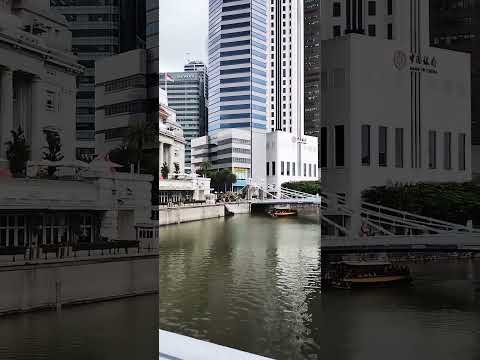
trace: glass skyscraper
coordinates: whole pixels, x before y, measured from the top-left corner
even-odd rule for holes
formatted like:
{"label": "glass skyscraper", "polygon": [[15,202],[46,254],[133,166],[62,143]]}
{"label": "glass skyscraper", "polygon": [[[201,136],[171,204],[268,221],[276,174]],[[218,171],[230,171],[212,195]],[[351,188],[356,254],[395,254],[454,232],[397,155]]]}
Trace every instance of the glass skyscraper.
{"label": "glass skyscraper", "polygon": [[[206,96],[206,84],[207,80],[206,67],[203,63],[195,62],[191,62],[185,65],[184,72],[173,72],[169,74],[173,81],[168,83],[167,90],[169,107],[175,110],[177,121],[182,127],[184,136],[187,143],[185,149],[185,168],[186,172],[190,172],[191,166],[191,139],[206,135],[206,121],[207,117]],[[160,74],[160,87],[165,87],[165,74]]]}
{"label": "glass skyscraper", "polygon": [[209,0],[209,43],[208,90],[208,136],[192,140],[192,164],[195,169],[202,161],[209,160],[214,169],[229,169],[238,177],[234,187],[243,187],[247,179],[265,183],[266,139],[267,120],[266,115],[267,77],[267,0]]}
{"label": "glass skyscraper", "polygon": [[209,17],[209,115],[208,126],[209,134],[221,129],[236,128],[266,130],[266,0],[210,0]]}

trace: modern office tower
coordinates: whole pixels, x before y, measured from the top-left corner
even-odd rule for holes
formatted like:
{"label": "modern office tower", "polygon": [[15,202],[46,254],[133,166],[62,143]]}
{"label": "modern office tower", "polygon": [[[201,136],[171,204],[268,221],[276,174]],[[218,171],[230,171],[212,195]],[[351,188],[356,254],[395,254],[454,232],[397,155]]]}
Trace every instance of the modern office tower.
{"label": "modern office tower", "polygon": [[[231,169],[237,176],[236,186],[243,186],[248,178],[261,182],[265,180],[266,86],[266,39],[267,35],[266,0],[211,0],[209,8],[209,61],[208,72],[209,82],[208,137],[222,136],[218,133],[228,132],[233,129],[240,130],[249,137],[249,149],[237,148],[218,148],[217,153],[211,153],[210,160],[214,169]],[[230,145],[236,141],[244,141],[243,137],[230,140]],[[197,161],[193,157],[193,166]]]}
{"label": "modern office tower", "polygon": [[[321,25],[330,30],[330,39],[322,42],[322,122],[320,148],[322,183],[331,193],[346,193],[350,206],[358,206],[362,191],[366,188],[398,183],[435,182],[462,182],[471,179],[471,150],[469,146],[471,130],[470,93],[470,56],[464,53],[431,47],[429,29],[429,3],[422,0],[403,1],[405,0],[364,2],[326,1],[331,7],[323,10],[323,14],[329,14]],[[333,32],[339,35],[333,38]]]}
{"label": "modern office tower", "polygon": [[304,26],[305,70],[304,100],[305,134],[320,138],[321,104],[321,21],[320,0],[304,0]]}
{"label": "modern office tower", "polygon": [[208,132],[208,89],[209,85],[208,78],[208,69],[206,65],[201,61],[193,60],[189,60],[184,66],[184,71],[186,72],[193,71],[200,72],[203,77],[204,88],[203,92],[204,96],[204,109],[205,113],[204,117],[204,121],[200,123],[200,132],[199,136],[205,136]]}
{"label": "modern office tower", "polygon": [[480,175],[480,0],[458,1],[430,0],[430,30],[431,46],[469,53],[471,57],[471,94],[472,98],[471,102],[472,106],[472,170],[476,175]]}
{"label": "modern office tower", "polygon": [[[187,142],[185,152],[185,169],[188,174],[191,170],[191,139],[200,137],[206,135],[206,122],[207,118],[206,97],[206,80],[207,76],[205,64],[197,62],[185,64],[185,72],[174,72],[168,73],[172,81],[168,83],[167,88],[169,107],[176,111],[176,119],[183,129],[184,135]],[[160,86],[165,88],[165,74],[160,74]]]}
{"label": "modern office tower", "polygon": [[[97,59],[95,66],[96,137],[95,148],[97,154],[102,154],[120,146],[125,143],[131,128],[147,123],[157,126],[159,117],[159,101],[158,46],[158,34],[159,14],[158,0],[149,0],[146,4],[146,15],[144,19],[147,23],[145,31],[146,35],[146,49],[136,49],[120,53],[114,56]],[[151,144],[145,144],[144,152],[158,153],[158,142]]]}
{"label": "modern office tower", "polygon": [[147,70],[148,78],[147,76],[148,97],[152,103],[152,109],[156,109],[150,116],[155,117],[158,112],[159,86],[159,75],[158,77],[159,68],[159,0],[146,0],[146,38],[147,60]]}
{"label": "modern office tower", "polygon": [[269,2],[267,14],[268,22],[267,78],[268,82],[267,91],[267,119],[268,125],[266,170],[267,184],[276,187],[287,181],[310,180],[318,179],[318,138],[305,135],[304,126],[304,7],[303,0],[294,0],[282,1],[278,0]]}
{"label": "modern office tower", "polygon": [[95,61],[110,56],[137,48],[145,48],[145,0],[121,0],[117,1],[103,0],[92,0],[88,1],[76,0],[50,0],[52,7],[65,16],[72,32],[72,50],[79,55],[79,61],[86,69],[85,73],[78,77],[77,106],[77,146],[76,151],[78,159],[95,155]]}

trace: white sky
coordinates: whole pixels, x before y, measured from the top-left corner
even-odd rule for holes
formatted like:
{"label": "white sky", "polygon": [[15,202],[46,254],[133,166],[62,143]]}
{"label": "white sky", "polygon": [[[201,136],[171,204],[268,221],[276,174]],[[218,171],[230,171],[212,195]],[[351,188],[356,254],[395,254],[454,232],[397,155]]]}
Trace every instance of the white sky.
{"label": "white sky", "polygon": [[190,54],[188,58],[194,60],[208,61],[208,0],[159,0],[160,18],[159,41],[160,45],[159,52],[159,64],[160,72],[165,72],[182,71],[188,53]]}

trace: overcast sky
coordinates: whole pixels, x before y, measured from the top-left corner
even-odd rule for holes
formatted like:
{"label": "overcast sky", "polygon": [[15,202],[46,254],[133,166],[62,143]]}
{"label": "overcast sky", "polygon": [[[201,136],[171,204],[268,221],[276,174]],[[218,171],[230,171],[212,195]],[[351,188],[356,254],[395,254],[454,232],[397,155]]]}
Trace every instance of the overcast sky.
{"label": "overcast sky", "polygon": [[160,25],[159,40],[160,44],[159,53],[159,64],[160,72],[165,72],[182,71],[188,52],[190,59],[207,62],[208,58],[207,42],[208,34],[208,0],[160,0]]}

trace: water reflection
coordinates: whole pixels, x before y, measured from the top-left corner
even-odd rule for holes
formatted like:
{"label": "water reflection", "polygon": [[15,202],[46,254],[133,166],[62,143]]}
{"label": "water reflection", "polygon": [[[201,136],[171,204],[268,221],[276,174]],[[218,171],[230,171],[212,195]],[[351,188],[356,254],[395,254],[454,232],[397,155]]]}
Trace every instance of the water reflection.
{"label": "water reflection", "polygon": [[387,289],[356,293],[333,291],[320,294],[320,231],[317,221],[290,219],[273,219],[261,217],[236,216],[229,219],[217,219],[162,228],[160,247],[160,328],[279,359],[374,359],[378,358],[401,359],[452,359],[474,359],[480,352],[480,312],[479,293],[474,282],[480,280],[480,266],[478,262],[467,262],[413,265],[412,270],[416,278],[413,286],[405,290]]}
{"label": "water reflection", "polygon": [[60,360],[76,360],[95,359],[109,360],[153,359],[158,357],[158,295],[153,295],[108,302],[65,308],[59,313],[52,311],[38,312],[0,318],[0,360],[35,360],[39,359]]}

